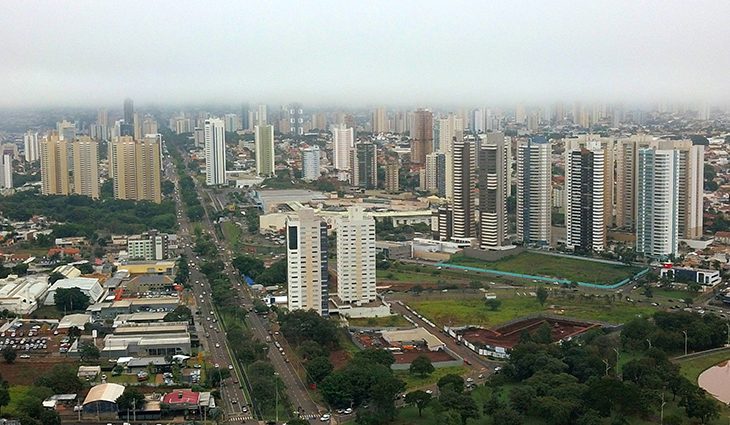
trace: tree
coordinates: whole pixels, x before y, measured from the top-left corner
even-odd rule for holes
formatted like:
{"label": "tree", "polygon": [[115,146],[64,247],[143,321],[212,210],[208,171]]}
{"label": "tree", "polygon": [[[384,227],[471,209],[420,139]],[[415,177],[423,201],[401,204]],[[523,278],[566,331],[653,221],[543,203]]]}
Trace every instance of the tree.
{"label": "tree", "polygon": [[100,351],[93,343],[87,342],[80,345],[79,349],[79,353],[82,361],[97,360],[100,356]]}
{"label": "tree", "polygon": [[395,358],[391,352],[381,349],[372,348],[368,348],[355,354],[355,361],[365,361],[383,365],[389,367],[395,362]]}
{"label": "tree", "polygon": [[8,346],[2,350],[2,355],[5,362],[9,364],[14,363],[14,362],[17,357],[17,351],[10,346]]}
{"label": "tree", "polygon": [[335,408],[344,408],[349,407],[353,401],[352,386],[350,380],[346,374],[341,371],[330,373],[319,385],[320,392],[328,404]]}
{"label": "tree", "polygon": [[488,309],[492,311],[497,311],[501,307],[502,301],[498,299],[494,298],[490,298],[492,299],[487,299],[485,300],[485,304]]}
{"label": "tree", "polygon": [[547,323],[543,323],[535,332],[532,338],[533,341],[540,344],[550,344],[552,341],[552,332],[551,328]]}
{"label": "tree", "polygon": [[82,383],[77,376],[77,372],[73,366],[66,364],[57,364],[50,370],[36,379],[35,386],[50,388],[54,393],[78,393],[82,387]]}
{"label": "tree", "polygon": [[300,356],[304,361],[327,355],[327,351],[319,344],[311,340],[307,340],[300,343],[297,349]]}
{"label": "tree", "polygon": [[333,366],[327,357],[321,356],[307,361],[305,365],[306,370],[309,377],[311,378],[313,382],[318,384],[330,374],[333,370]]}
{"label": "tree", "polygon": [[421,390],[417,390],[407,394],[404,401],[408,404],[413,405],[417,408],[419,413],[419,417],[423,416],[422,415],[422,411],[427,405],[431,400],[432,396],[429,394]]}
{"label": "tree", "polygon": [[145,398],[143,393],[140,392],[137,388],[130,386],[125,388],[123,393],[116,401],[119,411],[122,411],[130,409],[139,409],[143,407]]}
{"label": "tree", "polygon": [[705,390],[698,389],[695,391],[687,395],[681,404],[685,407],[685,410],[688,417],[699,419],[702,424],[707,424],[712,420],[719,417],[720,411],[716,402],[706,396]]}
{"label": "tree", "polygon": [[461,419],[461,424],[466,425],[467,420],[471,418],[478,418],[480,415],[479,410],[474,399],[469,395],[463,394],[458,397],[458,411],[460,415]]}
{"label": "tree", "polygon": [[523,417],[518,413],[508,408],[501,407],[494,411],[492,415],[493,424],[506,425],[523,425]]}
{"label": "tree", "polygon": [[91,263],[87,262],[81,264],[79,264],[75,266],[81,273],[82,274],[86,275],[94,273],[94,269]]}
{"label": "tree", "polygon": [[544,305],[547,300],[549,296],[549,292],[548,291],[544,286],[540,286],[537,290],[536,293],[537,299],[541,306],[545,306]]}
{"label": "tree", "polygon": [[510,405],[515,411],[525,414],[529,409],[537,396],[537,392],[533,386],[523,385],[519,385],[512,389],[509,394]]}
{"label": "tree", "polygon": [[58,288],[55,293],[54,300],[57,309],[61,311],[83,311],[89,306],[89,298],[78,288]]}
{"label": "tree", "polygon": [[172,311],[166,314],[163,319],[164,322],[189,322],[192,318],[192,312],[188,307],[183,305],[179,305]]}
{"label": "tree", "polygon": [[54,272],[49,276],[48,281],[49,285],[51,285],[57,281],[66,278],[62,273],[58,272]]}
{"label": "tree", "polygon": [[10,403],[11,397],[10,398],[9,388],[5,386],[0,386],[0,414],[2,411],[2,407],[6,406]]}
{"label": "tree", "polygon": [[431,374],[435,369],[430,360],[426,355],[420,355],[412,361],[409,369],[410,373],[415,375],[426,376]]}
{"label": "tree", "polygon": [[454,391],[458,393],[463,392],[464,388],[464,380],[461,376],[454,374],[447,374],[440,378],[437,384],[440,392],[444,391],[449,387]]}

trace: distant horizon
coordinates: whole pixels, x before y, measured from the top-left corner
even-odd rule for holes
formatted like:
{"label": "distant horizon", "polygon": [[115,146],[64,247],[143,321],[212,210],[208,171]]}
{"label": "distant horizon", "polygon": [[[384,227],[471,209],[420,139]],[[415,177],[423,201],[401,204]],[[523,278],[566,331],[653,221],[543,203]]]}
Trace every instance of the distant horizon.
{"label": "distant horizon", "polygon": [[730,13],[730,2],[665,0],[636,3],[628,0],[583,2],[527,0],[523,2],[472,2],[461,0],[445,3],[434,0],[346,2],[333,0],[249,2],[222,0],[213,6],[182,0],[108,2],[39,0],[31,3],[14,1],[0,17],[0,58],[0,108],[52,107],[91,107],[114,104],[129,96],[140,104],[238,104],[243,98],[274,105],[296,101],[315,107],[346,105],[436,105],[448,108],[463,105],[547,104],[556,100],[611,103],[704,102],[721,105],[730,101],[730,80],[725,75],[730,63],[726,42],[730,37],[730,28],[724,20]]}

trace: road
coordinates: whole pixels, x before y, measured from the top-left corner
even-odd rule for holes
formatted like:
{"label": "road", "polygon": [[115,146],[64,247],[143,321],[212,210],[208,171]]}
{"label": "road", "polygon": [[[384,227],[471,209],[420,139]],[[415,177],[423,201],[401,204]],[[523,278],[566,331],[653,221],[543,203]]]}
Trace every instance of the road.
{"label": "road", "polygon": [[[296,356],[286,356],[291,350],[279,336],[274,335],[269,318],[263,318],[255,314],[247,314],[245,321],[255,337],[265,342],[268,335],[272,340],[269,344],[268,358],[285,387],[287,396],[293,407],[303,418],[315,421],[325,410],[312,399],[305,383],[297,373],[294,364],[286,360],[287,358],[296,359]],[[218,248],[219,258],[225,265],[224,271],[228,277],[233,288],[237,290],[242,308],[249,309],[253,304],[254,295],[248,286],[244,284],[238,273],[232,265],[233,254],[230,246],[226,240],[219,239],[209,218],[207,205],[204,201],[205,214],[203,224]],[[195,269],[191,268],[191,280],[196,300],[204,300],[202,307],[204,313],[209,313],[211,308],[211,293],[207,280],[199,271],[196,256],[192,251],[191,227],[186,215],[179,210],[180,233],[187,245],[185,252],[188,257],[196,262]],[[229,420],[242,422],[250,419],[250,415],[241,411],[241,399],[248,405],[252,402],[246,398],[241,388],[230,380],[226,380],[223,395]],[[204,338],[211,352],[222,368],[233,364],[224,332],[211,332],[211,324],[214,330],[218,330],[219,323],[211,323],[206,320],[210,337]],[[196,189],[201,200],[215,198],[196,183]],[[243,370],[235,364],[240,385],[244,384]],[[274,339],[283,342],[284,352],[282,353],[274,346]],[[178,208],[182,208],[178,194],[177,195]],[[204,285],[196,284],[196,280],[200,281]],[[176,177],[172,177],[176,184]],[[239,399],[238,403],[232,402]]]}
{"label": "road", "polygon": [[[193,244],[190,225],[177,192],[175,197],[179,227],[179,246],[190,262],[190,274],[189,278],[195,303],[191,307],[194,313],[200,312],[200,314],[194,314],[196,326],[201,343],[206,352],[210,354],[210,362],[222,368],[226,368],[234,364],[232,352],[229,348],[224,332],[221,332],[219,319],[212,308],[211,299],[211,288],[205,276],[199,270],[200,265],[192,248]],[[217,404],[221,405],[228,417],[238,417],[244,420],[252,419],[251,412],[243,412],[250,409],[251,400],[247,397],[241,387],[243,381],[241,371],[235,368],[231,378],[222,381],[220,390],[222,400],[217,400]],[[173,174],[170,178],[178,189],[177,176]]]}

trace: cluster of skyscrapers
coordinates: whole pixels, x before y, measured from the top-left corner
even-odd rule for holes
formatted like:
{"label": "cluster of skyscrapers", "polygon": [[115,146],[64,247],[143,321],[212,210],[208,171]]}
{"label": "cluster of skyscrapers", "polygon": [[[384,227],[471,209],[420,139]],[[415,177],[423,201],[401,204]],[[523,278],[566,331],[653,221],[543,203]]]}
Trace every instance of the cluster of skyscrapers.
{"label": "cluster of skyscrapers", "polygon": [[[546,246],[554,243],[551,212],[555,196],[564,197],[560,200],[565,206],[565,245],[569,249],[587,253],[604,251],[607,247],[607,230],[611,228],[634,232],[636,239],[636,251],[649,257],[662,258],[676,254],[680,239],[696,239],[702,236],[702,211],[704,146],[688,140],[674,140],[641,135],[615,138],[585,135],[565,140],[564,163],[564,190],[553,191],[553,149],[551,143],[542,136],[510,138],[496,132],[454,138],[449,152],[428,154],[424,170],[426,188],[446,197],[449,206],[439,210],[439,237],[445,240],[466,241],[475,239],[481,249],[504,249],[514,240],[525,245]],[[515,161],[514,183],[516,200],[515,225],[516,238],[510,240],[507,201],[511,191],[512,161]]]}
{"label": "cluster of skyscrapers", "polygon": [[[100,142],[107,142],[108,164],[108,177],[113,179],[113,190],[115,199],[144,200],[161,203],[162,137],[157,131],[157,125],[144,125],[133,111],[132,101],[128,99],[124,101],[124,118],[116,122],[112,131],[108,133],[108,116],[105,110],[100,110],[97,123],[91,126],[93,135],[76,135],[76,124],[63,121],[58,123],[56,130],[49,132],[40,139],[37,133],[30,131],[25,134],[24,139],[26,160],[30,162],[40,160],[42,191],[43,195],[65,195],[74,194],[86,196],[96,199],[100,197],[100,167],[99,146]],[[155,133],[141,133],[143,127]]]}

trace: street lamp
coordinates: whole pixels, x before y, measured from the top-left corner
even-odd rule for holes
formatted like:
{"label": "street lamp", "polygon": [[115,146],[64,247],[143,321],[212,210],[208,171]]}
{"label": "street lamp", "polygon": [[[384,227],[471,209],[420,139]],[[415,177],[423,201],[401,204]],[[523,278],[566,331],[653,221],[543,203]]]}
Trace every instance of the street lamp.
{"label": "street lamp", "polygon": [[275,388],[275,416],[277,424],[279,422],[278,411],[278,378],[279,374],[278,372],[274,372]]}

